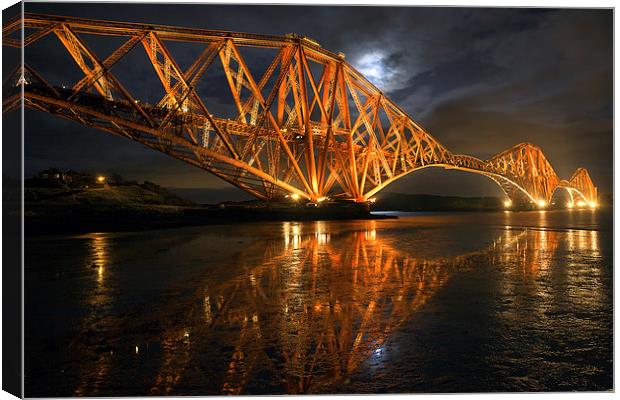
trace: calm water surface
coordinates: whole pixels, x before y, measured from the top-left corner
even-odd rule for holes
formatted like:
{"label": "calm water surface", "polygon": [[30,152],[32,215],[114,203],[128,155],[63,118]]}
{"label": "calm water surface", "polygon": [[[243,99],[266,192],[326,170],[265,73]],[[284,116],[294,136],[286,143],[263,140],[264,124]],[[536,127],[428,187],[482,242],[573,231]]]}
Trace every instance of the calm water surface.
{"label": "calm water surface", "polygon": [[610,211],[571,211],[440,214],[409,214],[397,220],[251,223],[132,233],[100,233],[30,238],[26,240],[26,396],[188,395],[235,394],[528,391],[612,390],[613,300],[612,216]]}

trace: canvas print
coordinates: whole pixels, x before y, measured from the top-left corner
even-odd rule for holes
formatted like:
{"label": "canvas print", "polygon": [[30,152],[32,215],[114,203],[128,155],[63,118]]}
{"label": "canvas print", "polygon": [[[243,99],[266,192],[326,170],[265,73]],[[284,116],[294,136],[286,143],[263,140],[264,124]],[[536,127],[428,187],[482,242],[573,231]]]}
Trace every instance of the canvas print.
{"label": "canvas print", "polygon": [[[23,257],[23,308],[3,312],[24,326],[11,347],[5,341],[4,380],[21,384],[26,397],[317,394],[613,391],[613,9],[203,4],[108,2],[24,2],[3,11],[3,194],[6,222],[23,234],[23,255],[18,240],[4,245]],[[21,267],[4,265],[18,276],[4,291],[18,296]],[[23,360],[8,357],[23,347]]]}

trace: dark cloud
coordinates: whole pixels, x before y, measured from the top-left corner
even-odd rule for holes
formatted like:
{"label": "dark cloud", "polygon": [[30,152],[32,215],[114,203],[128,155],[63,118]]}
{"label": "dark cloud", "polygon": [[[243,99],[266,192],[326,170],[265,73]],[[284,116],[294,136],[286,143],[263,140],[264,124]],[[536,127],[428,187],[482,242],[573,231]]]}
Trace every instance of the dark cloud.
{"label": "dark cloud", "polygon": [[[313,38],[328,50],[345,52],[348,61],[362,72],[452,151],[487,157],[521,141],[530,141],[541,146],[560,175],[567,178],[578,166],[587,166],[601,191],[610,192],[612,187],[613,96],[612,45],[613,14],[611,10],[475,8],[265,6],[105,4],[26,3],[26,11],[104,19],[109,19],[270,34],[299,33]],[[138,179],[149,179],[171,186],[196,187],[227,187],[207,173],[123,139],[112,137],[38,112],[28,112],[26,135],[28,174],[41,167],[65,164],[74,168],[97,169],[103,160],[122,174]],[[484,178],[443,171],[421,173],[394,184],[389,190],[475,195],[481,193],[494,194],[495,187]],[[140,52],[128,56],[118,68],[119,77],[138,96],[155,99],[162,95]],[[70,82],[76,70],[52,71],[50,59],[66,57],[62,52],[27,52],[27,62],[35,64],[52,77]],[[209,98],[211,109],[225,113],[231,101],[225,95],[225,79],[215,79],[197,89]],[[177,44],[170,49],[181,64],[188,65],[199,55],[200,47]],[[270,59],[257,52],[248,55],[259,69],[265,68]],[[94,38],[84,38],[104,54],[107,45]],[[224,75],[215,69],[208,72],[215,77]]]}

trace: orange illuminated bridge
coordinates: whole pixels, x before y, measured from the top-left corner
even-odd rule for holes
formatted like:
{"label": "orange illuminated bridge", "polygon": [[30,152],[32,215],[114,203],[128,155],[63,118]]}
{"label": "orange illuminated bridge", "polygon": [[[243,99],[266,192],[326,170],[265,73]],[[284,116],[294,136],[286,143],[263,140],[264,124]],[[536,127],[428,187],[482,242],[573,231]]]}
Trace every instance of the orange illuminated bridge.
{"label": "orange illuminated bridge", "polygon": [[[450,152],[345,60],[343,54],[332,53],[310,39],[293,34],[276,36],[33,14],[26,13],[23,17],[7,22],[3,28],[3,45],[24,48],[26,56],[34,53],[50,55],[46,65],[38,71],[27,64],[17,68],[4,84],[3,112],[19,108],[22,98],[26,107],[47,112],[133,140],[208,171],[263,200],[302,198],[314,203],[339,199],[361,202],[373,201],[373,196],[395,180],[422,168],[437,167],[467,171],[487,176],[499,185],[507,196],[505,206],[525,202],[545,208],[558,188],[566,190],[570,198],[568,205],[596,207],[597,191],[586,169],[580,168],[568,179],[560,179],[538,146],[528,143],[521,143],[486,160]],[[49,46],[58,46],[67,56],[56,61]],[[75,73],[74,82],[66,82],[72,69]],[[136,69],[145,75],[137,80]]]}

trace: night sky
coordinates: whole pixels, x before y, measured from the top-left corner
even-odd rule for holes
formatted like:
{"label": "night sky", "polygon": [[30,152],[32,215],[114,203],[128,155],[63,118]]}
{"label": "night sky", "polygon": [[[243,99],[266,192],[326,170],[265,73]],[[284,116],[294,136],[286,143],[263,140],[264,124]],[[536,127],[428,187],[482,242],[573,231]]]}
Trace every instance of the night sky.
{"label": "night sky", "polygon": [[[561,178],[568,178],[578,166],[587,167],[600,192],[612,192],[613,123],[612,10],[596,10],[381,7],[260,6],[26,3],[26,11],[84,17],[280,35],[293,32],[314,38],[327,50],[346,53],[346,60],[362,72],[452,152],[470,154],[484,159],[517,143],[527,141],[540,145]],[[26,177],[50,166],[106,173],[116,172],[127,179],[150,180],[168,187],[218,189],[232,199],[244,197],[242,192],[204,171],[130,141],[37,111],[26,111]],[[428,169],[411,175],[389,186],[388,191],[472,196],[501,194],[501,190],[486,177],[461,172]],[[51,35],[26,54],[26,61],[47,78],[64,80],[69,85],[74,83],[71,72],[53,70],[51,59],[64,57],[64,65],[70,65],[56,38]],[[144,75],[154,75],[150,64],[136,62],[126,67],[121,81],[133,80],[137,91]],[[92,43],[104,56],[112,50],[104,44]],[[182,50],[178,57],[181,65],[191,63],[194,56],[184,58]],[[213,193],[199,200],[222,200]]]}

